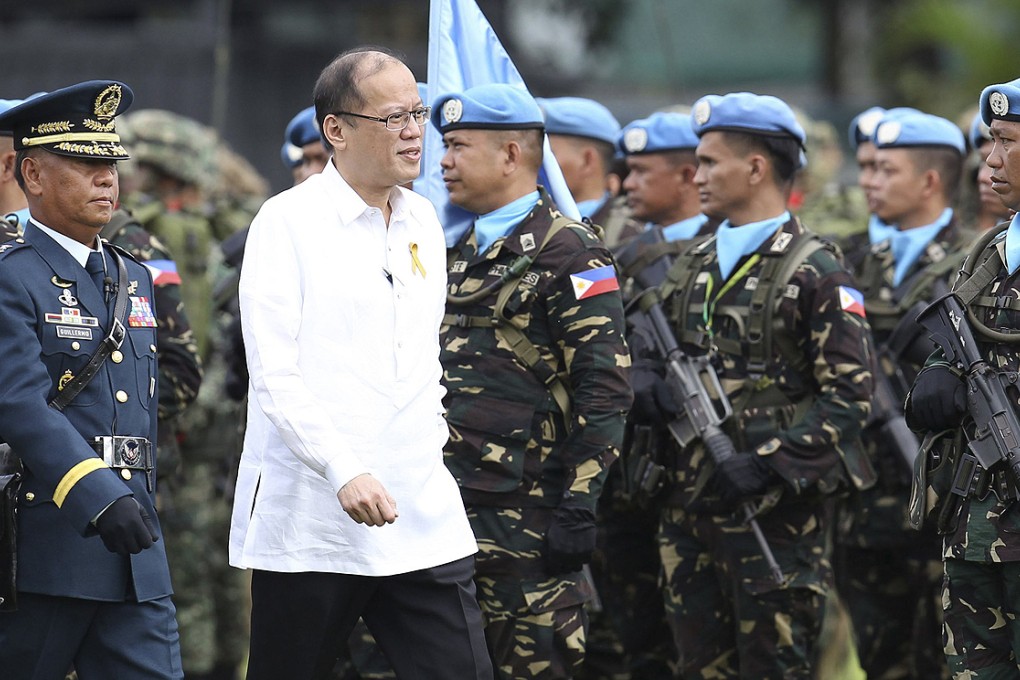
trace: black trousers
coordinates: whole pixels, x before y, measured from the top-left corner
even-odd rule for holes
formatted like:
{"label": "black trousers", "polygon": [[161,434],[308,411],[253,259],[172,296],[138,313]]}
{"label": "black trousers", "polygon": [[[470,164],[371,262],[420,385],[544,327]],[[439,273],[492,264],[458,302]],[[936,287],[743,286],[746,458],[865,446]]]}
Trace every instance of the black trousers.
{"label": "black trousers", "polygon": [[346,641],[359,617],[363,618],[400,680],[491,680],[493,673],[485,641],[483,620],[475,597],[473,556],[436,567],[388,577],[376,577],[314,572],[287,573],[253,570],[250,650],[247,680],[315,680],[328,677],[342,643]]}

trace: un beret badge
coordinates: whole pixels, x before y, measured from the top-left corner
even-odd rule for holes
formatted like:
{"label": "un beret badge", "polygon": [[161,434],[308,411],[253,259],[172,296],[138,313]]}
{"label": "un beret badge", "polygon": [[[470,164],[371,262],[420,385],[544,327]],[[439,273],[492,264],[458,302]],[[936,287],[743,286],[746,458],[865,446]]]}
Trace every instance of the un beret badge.
{"label": "un beret badge", "polygon": [[858,119],[857,128],[862,135],[869,138],[873,136],[877,127],[885,112],[883,111],[873,111],[863,115]]}
{"label": "un beret badge", "polygon": [[646,148],[648,140],[648,133],[644,128],[636,127],[626,131],[623,138],[623,145],[626,152],[631,153],[637,153],[642,151]]}
{"label": "un beret badge", "polygon": [[703,125],[708,122],[711,114],[711,107],[708,101],[704,100],[697,102],[692,113],[695,121],[698,125]]}
{"label": "un beret badge", "polygon": [[885,121],[876,129],[875,140],[877,144],[889,144],[893,143],[899,138],[901,131],[901,126],[899,122],[895,121]]}
{"label": "un beret badge", "polygon": [[444,103],[442,111],[444,120],[447,124],[456,123],[461,119],[463,112],[463,104],[461,100],[457,99],[449,99]]}
{"label": "un beret badge", "polygon": [[1006,115],[1009,109],[1009,102],[1007,97],[1002,93],[997,91],[991,93],[989,97],[989,105],[993,115],[1000,116]]}

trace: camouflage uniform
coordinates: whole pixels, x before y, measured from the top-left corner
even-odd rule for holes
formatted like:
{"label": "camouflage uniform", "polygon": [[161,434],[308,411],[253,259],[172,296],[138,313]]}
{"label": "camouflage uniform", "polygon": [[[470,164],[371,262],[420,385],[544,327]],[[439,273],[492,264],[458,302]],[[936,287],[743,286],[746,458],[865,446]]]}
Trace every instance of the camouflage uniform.
{"label": "camouflage uniform", "polygon": [[[871,347],[869,329],[863,316],[846,310],[840,297],[851,278],[829,248],[818,248],[797,265],[785,285],[777,279],[776,301],[763,304],[774,311],[770,352],[763,336],[755,344],[748,312],[754,294],[772,258],[796,258],[802,239],[810,238],[797,219],[792,219],[762,244],[724,284],[720,283],[714,238],[693,245],[674,267],[689,284],[666,285],[666,304],[677,324],[675,332],[683,350],[697,356],[709,352],[735,413],[722,426],[737,450],[770,457],[770,467],[783,481],[757,502],[760,525],[786,580],[777,586],[749,527],[719,496],[708,480],[715,468],[700,441],[681,451],[673,446],[672,487],[663,512],[659,540],[664,571],[666,605],[679,655],[681,678],[810,678],[825,596],[831,585],[831,513],[826,498],[852,485],[865,488],[875,480],[860,443],[860,433],[869,412]],[[752,359],[757,356],[763,362],[757,373]]]}
{"label": "camouflage uniform", "polygon": [[[836,584],[854,626],[860,663],[870,678],[949,678],[941,648],[941,590],[942,570],[937,537],[932,527],[918,533],[909,526],[908,510],[911,472],[878,423],[872,422],[863,434],[869,457],[880,478],[873,488],[850,495],[841,506],[837,537]],[[905,400],[906,392],[934,346],[919,326],[914,346],[900,350],[888,349],[891,337],[903,319],[915,316],[920,307],[948,291],[963,259],[970,237],[953,221],[935,237],[897,287],[893,285],[894,260],[888,242],[873,247],[865,234],[858,239],[859,247],[847,257],[855,263],[855,275],[881,357],[877,368],[887,374],[897,405]]]}
{"label": "camouflage uniform", "polygon": [[[245,573],[228,567],[226,552],[233,473],[242,442],[241,404],[226,398],[225,357],[219,352],[222,320],[215,293],[217,282],[228,274],[219,247],[220,235],[246,219],[223,193],[217,164],[219,143],[213,132],[195,121],[167,111],[140,110],[127,117],[127,134],[133,158],[124,172],[130,191],[121,197],[137,219],[175,254],[181,281],[181,294],[191,322],[195,341],[204,364],[205,378],[196,404],[177,421],[173,434],[179,444],[180,464],[176,475],[163,477],[160,491],[162,518],[171,548],[168,558],[174,583],[184,669],[191,678],[234,678],[247,650],[247,601]],[[156,197],[158,185],[152,176],[153,169],[200,191],[199,201],[187,205],[174,196]]]}
{"label": "camouflage uniform", "polygon": [[[1017,483],[1001,464],[992,474],[978,467],[966,497],[949,493],[963,449],[974,432],[974,421],[968,414],[960,427],[946,431],[934,439],[923,463],[915,468],[913,510],[918,520],[923,509],[943,538],[944,577],[942,594],[944,651],[954,680],[981,680],[1020,677],[1020,626],[1017,622],[1017,604],[1020,600],[1020,505],[1017,501]],[[1020,324],[1020,271],[1009,274],[1002,262],[1002,253],[1006,222],[987,234],[994,239],[983,249],[971,252],[963,274],[952,287],[975,318],[992,330],[1015,335]],[[982,354],[993,368],[1009,373],[1020,370],[1020,354],[1015,343],[1001,343],[988,337],[971,324]],[[967,272],[978,271],[987,259],[989,266],[989,277],[976,276],[971,282]],[[938,349],[928,363],[945,363]],[[907,416],[909,422],[911,404],[908,397]],[[976,295],[965,291],[972,285]],[[1010,397],[1017,399],[1014,387]]]}
{"label": "camouflage uniform", "polygon": [[[571,222],[544,244],[558,212],[543,190],[538,205],[510,234],[479,256],[472,229],[450,253],[449,294],[460,298],[490,286],[476,301],[449,305],[441,330],[441,357],[451,438],[445,450],[446,463],[459,483],[480,551],[476,558],[476,581],[494,665],[500,678],[568,678],[584,656],[586,620],[583,604],[592,594],[581,573],[551,574],[545,561],[547,531],[558,508],[579,507],[593,513],[609,467],[617,457],[632,393],[627,382],[629,359],[623,335],[623,312],[619,292],[611,291],[578,300],[570,275],[613,264],[610,254],[587,226]],[[536,257],[510,295],[503,315],[537,348],[542,364],[569,386],[571,414],[568,419],[551,391],[520,361],[492,323],[471,324],[470,318],[491,319],[501,285],[498,278],[510,265],[529,253]]]}

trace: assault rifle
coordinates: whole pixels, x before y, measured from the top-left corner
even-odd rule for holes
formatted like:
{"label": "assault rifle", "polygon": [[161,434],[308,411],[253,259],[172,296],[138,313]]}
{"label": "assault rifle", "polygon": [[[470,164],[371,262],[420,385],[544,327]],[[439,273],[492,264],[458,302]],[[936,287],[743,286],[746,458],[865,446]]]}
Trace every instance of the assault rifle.
{"label": "assault rifle", "polygon": [[[719,427],[732,413],[732,407],[726,397],[716,372],[707,356],[691,357],[681,351],[660,305],[653,302],[645,312],[654,331],[653,336],[666,365],[666,382],[681,410],[680,415],[667,425],[670,433],[681,447],[686,447],[699,437],[717,466],[737,454],[733,442]],[[750,501],[741,504],[741,510],[776,583],[782,586],[785,578],[755,517],[755,511]],[[710,385],[720,403],[719,412],[705,386]]]}
{"label": "assault rifle", "polygon": [[[1016,374],[999,371],[982,356],[960,300],[953,292],[936,300],[917,316],[917,322],[931,332],[932,340],[941,347],[948,362],[963,371],[966,385],[967,408],[977,429],[968,444],[970,462],[964,461],[956,476],[969,487],[975,460],[985,471],[1002,462],[1012,473],[1014,481],[1020,480],[1020,422],[1014,409],[1016,401],[1006,393],[1006,383],[1016,384]],[[954,487],[960,486],[954,480]]]}

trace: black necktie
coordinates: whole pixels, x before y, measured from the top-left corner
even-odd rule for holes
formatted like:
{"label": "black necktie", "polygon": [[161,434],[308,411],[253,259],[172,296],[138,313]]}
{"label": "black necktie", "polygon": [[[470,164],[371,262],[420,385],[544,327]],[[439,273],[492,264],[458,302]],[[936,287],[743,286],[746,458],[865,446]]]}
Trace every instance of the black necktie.
{"label": "black necktie", "polygon": [[97,251],[89,254],[85,267],[100,293],[104,295],[104,280],[106,272],[102,253]]}

